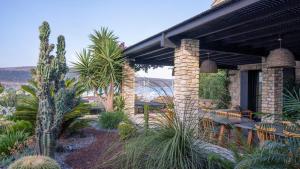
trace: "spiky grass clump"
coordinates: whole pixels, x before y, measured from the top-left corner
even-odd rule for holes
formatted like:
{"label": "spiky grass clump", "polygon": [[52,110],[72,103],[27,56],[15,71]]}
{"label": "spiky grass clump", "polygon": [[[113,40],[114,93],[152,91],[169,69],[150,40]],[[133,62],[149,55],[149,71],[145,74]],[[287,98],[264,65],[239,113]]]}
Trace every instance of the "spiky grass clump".
{"label": "spiky grass clump", "polygon": [[109,167],[115,168],[134,169],[208,169],[206,168],[217,169],[229,168],[233,168],[231,163],[223,163],[224,159],[218,157],[220,156],[200,147],[194,138],[195,132],[195,126],[188,122],[179,119],[176,115],[171,120],[169,116],[163,114],[156,124],[156,129],[150,128],[148,132],[132,139],[128,140],[124,148],[124,152],[117,157]]}
{"label": "spiky grass clump", "polygon": [[16,161],[12,164],[10,165],[8,169],[60,169],[60,167],[56,161],[48,157],[44,156],[26,156]]}

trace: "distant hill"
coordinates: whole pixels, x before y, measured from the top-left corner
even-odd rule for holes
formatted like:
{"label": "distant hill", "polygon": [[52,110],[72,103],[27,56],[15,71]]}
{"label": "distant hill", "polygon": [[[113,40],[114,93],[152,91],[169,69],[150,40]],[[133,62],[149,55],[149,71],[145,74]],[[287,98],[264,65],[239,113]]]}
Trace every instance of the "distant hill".
{"label": "distant hill", "polygon": [[[28,80],[32,79],[31,78],[31,70],[35,68],[36,67],[30,66],[26,66],[24,67],[14,67],[0,68],[0,83],[4,85],[6,88],[10,88],[19,89],[21,85],[27,84]],[[150,86],[160,86],[158,87],[172,86],[172,80],[170,79],[150,78],[136,77],[136,87],[141,87],[145,85]],[[79,74],[75,73],[74,69],[70,68],[70,70],[67,75],[68,78],[77,78]]]}

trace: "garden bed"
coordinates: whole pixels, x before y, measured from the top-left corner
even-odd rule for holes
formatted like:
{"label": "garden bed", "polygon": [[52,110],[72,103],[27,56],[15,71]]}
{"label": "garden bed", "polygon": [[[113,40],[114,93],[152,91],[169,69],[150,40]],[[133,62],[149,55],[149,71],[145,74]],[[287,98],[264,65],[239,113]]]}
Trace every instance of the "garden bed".
{"label": "garden bed", "polygon": [[[63,160],[58,160],[61,164],[64,169],[70,169],[68,168],[77,169],[91,169],[96,167],[100,167],[102,163],[106,160],[111,158],[115,153],[121,150],[122,146],[119,141],[119,137],[117,132],[112,131],[99,130],[92,128],[87,128],[82,131],[86,137],[84,138],[78,138],[76,142],[78,145],[74,144],[74,138],[64,139],[64,138],[60,140],[64,147],[73,146],[74,146],[74,149],[71,147],[71,151],[67,153],[60,153],[57,159],[61,158]],[[108,151],[112,146],[114,147],[114,151]],[[91,141],[87,140],[86,138],[93,140]],[[75,147],[81,147],[82,147],[78,149]]]}

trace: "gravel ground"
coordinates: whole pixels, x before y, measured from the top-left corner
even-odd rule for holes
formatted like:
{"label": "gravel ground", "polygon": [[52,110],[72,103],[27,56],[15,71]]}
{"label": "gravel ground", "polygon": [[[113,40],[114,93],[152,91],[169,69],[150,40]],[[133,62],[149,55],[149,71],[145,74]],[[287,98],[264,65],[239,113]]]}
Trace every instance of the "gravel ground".
{"label": "gravel ground", "polygon": [[[71,137],[62,137],[59,142],[60,147],[58,151],[55,155],[55,159],[60,165],[62,169],[85,169],[100,168],[97,166],[101,166],[101,161],[109,159],[113,154],[118,152],[121,150],[122,146],[119,141],[118,130],[109,130],[103,129],[98,125],[97,121],[91,122],[91,123],[89,128],[82,129],[81,134],[76,135]],[[115,152],[106,153],[108,149],[113,146]]]}
{"label": "gravel ground", "polygon": [[74,152],[86,147],[95,142],[95,138],[93,135],[89,135],[85,137],[81,137],[77,136],[78,137],[64,138],[59,140],[59,144],[61,145],[61,152],[57,152],[55,155],[55,159],[60,165],[62,169],[73,169],[69,165],[65,163],[66,157],[73,153]]}

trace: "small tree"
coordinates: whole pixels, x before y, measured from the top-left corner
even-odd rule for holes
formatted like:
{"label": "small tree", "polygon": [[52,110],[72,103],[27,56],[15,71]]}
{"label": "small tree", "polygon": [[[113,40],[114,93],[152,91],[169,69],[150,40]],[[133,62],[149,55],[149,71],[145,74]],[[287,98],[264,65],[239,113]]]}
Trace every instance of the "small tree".
{"label": "small tree", "polygon": [[[49,43],[50,28],[48,22],[43,22],[39,29],[40,33],[39,37],[40,41],[40,51],[39,58],[36,70],[37,94],[39,102],[36,126],[37,150],[38,154],[43,155],[50,156],[54,156],[56,141],[63,119],[65,113],[70,111],[71,107],[79,101],[75,97],[75,93],[73,90],[69,90],[65,88],[65,83],[64,79],[66,74],[68,70],[66,63],[65,54],[65,38],[61,35],[59,36],[56,47],[56,56],[50,55],[54,48],[54,45]],[[53,92],[50,90],[53,89]]]}
{"label": "small tree", "polygon": [[122,52],[123,44],[119,44],[116,37],[112,31],[110,31],[106,28],[101,28],[101,31],[96,31],[90,35],[90,39],[93,45],[90,45],[88,50],[84,50],[78,54],[78,62],[74,63],[76,71],[80,74],[80,78],[86,85],[88,90],[93,90],[98,99],[104,104],[106,111],[111,112],[113,111],[113,101],[115,90],[119,87],[122,75],[122,63],[123,65]]}

